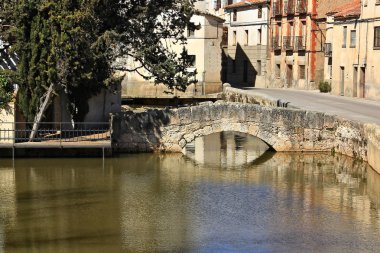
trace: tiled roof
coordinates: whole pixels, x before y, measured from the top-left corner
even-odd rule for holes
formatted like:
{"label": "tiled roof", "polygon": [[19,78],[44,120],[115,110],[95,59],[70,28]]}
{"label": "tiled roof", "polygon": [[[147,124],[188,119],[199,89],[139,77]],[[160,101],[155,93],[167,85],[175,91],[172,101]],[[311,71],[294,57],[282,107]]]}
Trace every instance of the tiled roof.
{"label": "tiled roof", "polygon": [[246,0],[244,1],[238,2],[225,6],[225,9],[227,9],[241,7],[252,5],[267,3],[267,0]]}
{"label": "tiled roof", "polygon": [[361,14],[361,0],[355,0],[351,2],[338,7],[332,11],[333,12],[327,13],[337,18],[342,18],[359,17]]}

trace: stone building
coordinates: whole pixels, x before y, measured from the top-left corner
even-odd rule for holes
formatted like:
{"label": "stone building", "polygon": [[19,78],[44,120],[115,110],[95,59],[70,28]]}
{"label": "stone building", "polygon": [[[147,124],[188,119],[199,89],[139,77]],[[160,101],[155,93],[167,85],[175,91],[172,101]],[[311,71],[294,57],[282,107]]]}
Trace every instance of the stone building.
{"label": "stone building", "polygon": [[[199,29],[186,31],[187,35],[187,43],[186,48],[189,55],[193,56],[193,68],[188,71],[196,70],[198,83],[194,85],[190,85],[185,93],[174,91],[174,94],[168,93],[165,85],[154,85],[153,81],[146,80],[136,72],[127,72],[126,77],[122,85],[122,95],[130,97],[147,97],[188,96],[201,95],[219,92],[222,90],[222,49],[223,27],[224,19],[217,15],[223,15],[222,8],[213,1],[199,1],[195,3],[196,13],[191,20]],[[124,64],[131,68],[140,64],[131,59],[127,59]],[[182,45],[172,45],[173,52],[182,53]]]}
{"label": "stone building", "polygon": [[225,25],[228,31],[228,42],[224,49],[225,65],[226,69],[224,79],[233,86],[238,87],[265,87],[265,81],[267,58],[268,33],[269,15],[269,6],[267,0],[247,0],[230,4],[225,7],[226,17],[226,21]]}
{"label": "stone building", "polygon": [[376,71],[380,71],[380,2],[376,0],[370,0],[364,1],[356,0],[338,7],[328,13],[328,31],[326,37],[325,79],[331,83],[333,94],[352,97],[366,98],[374,100],[380,100],[380,76],[376,75]]}
{"label": "stone building", "polygon": [[320,81],[324,81],[324,56],[326,29],[327,12],[345,2],[352,2],[348,0],[325,1],[309,0],[275,0],[271,2],[270,35],[271,46],[270,48],[267,80],[267,87],[281,87],[301,89],[317,89]]}

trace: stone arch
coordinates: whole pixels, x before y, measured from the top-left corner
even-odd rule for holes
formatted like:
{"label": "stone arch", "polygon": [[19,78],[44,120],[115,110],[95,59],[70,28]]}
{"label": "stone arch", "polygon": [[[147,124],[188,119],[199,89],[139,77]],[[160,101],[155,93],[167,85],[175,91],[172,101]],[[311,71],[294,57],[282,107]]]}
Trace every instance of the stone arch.
{"label": "stone arch", "polygon": [[248,122],[229,122],[225,124],[221,123],[217,123],[214,125],[208,125],[195,130],[191,133],[185,134],[184,133],[178,141],[178,145],[179,145],[182,151],[188,143],[193,142],[196,138],[206,136],[212,134],[224,132],[228,132],[232,131],[250,135],[258,138],[268,145],[270,150],[276,151],[275,145],[276,141],[276,137],[273,133],[265,131],[261,131],[261,129],[256,125],[252,123]]}

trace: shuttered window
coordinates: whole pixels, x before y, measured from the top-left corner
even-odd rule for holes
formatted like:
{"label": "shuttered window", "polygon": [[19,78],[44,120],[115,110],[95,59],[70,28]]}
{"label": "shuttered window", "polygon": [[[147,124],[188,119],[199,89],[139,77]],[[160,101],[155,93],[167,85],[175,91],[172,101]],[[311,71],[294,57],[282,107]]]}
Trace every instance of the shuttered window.
{"label": "shuttered window", "polygon": [[350,42],[350,46],[351,48],[355,48],[356,46],[356,30],[351,30]]}
{"label": "shuttered window", "polygon": [[380,49],[380,26],[376,27],[374,29],[374,47]]}

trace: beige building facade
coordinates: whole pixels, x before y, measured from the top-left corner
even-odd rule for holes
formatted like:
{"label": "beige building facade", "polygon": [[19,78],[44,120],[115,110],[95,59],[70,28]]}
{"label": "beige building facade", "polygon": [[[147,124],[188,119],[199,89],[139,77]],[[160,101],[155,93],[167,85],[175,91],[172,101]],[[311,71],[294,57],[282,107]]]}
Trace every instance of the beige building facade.
{"label": "beige building facade", "polygon": [[380,70],[380,2],[376,0],[372,0],[364,1],[356,0],[349,4],[344,5],[329,13],[329,25],[327,35],[327,42],[331,50],[326,52],[325,66],[327,66],[325,73],[325,79],[331,83],[333,94],[351,97],[367,98],[374,100],[380,100],[380,76],[377,74]]}
{"label": "beige building facade", "polygon": [[224,60],[225,64],[224,77],[225,81],[236,87],[265,87],[267,56],[268,36],[269,6],[266,0],[251,0],[249,1],[242,1],[231,4],[225,7],[226,17],[226,21],[225,25],[228,32],[228,39],[227,44],[224,48]]}
{"label": "beige building facade", "polygon": [[[153,81],[146,80],[136,72],[127,72],[122,85],[122,95],[128,97],[168,97],[177,96],[181,97],[196,96],[220,92],[222,89],[222,49],[223,27],[224,19],[217,15],[222,15],[221,7],[217,7],[213,1],[198,1],[195,6],[197,9],[196,15],[192,17],[191,22],[195,24],[199,29],[193,31],[187,30],[187,45],[185,46],[188,52],[193,58],[193,68],[190,68],[189,71],[197,71],[196,78],[198,82],[194,85],[190,85],[185,92],[174,91],[174,93],[169,92],[165,84],[155,85]],[[127,59],[125,64],[131,68],[140,65],[132,59]],[[183,48],[181,45],[171,45],[173,52],[181,53]]]}

